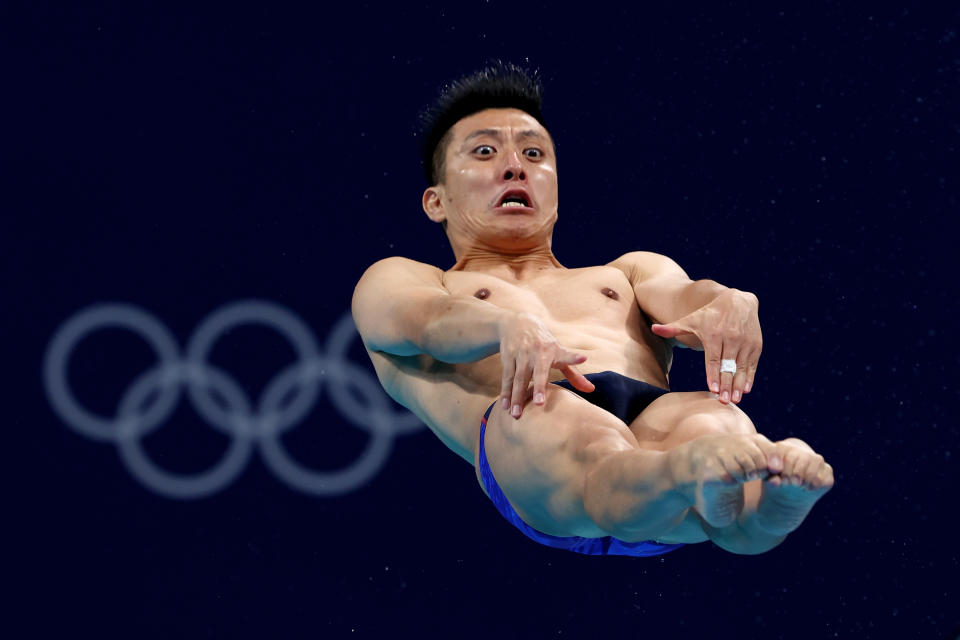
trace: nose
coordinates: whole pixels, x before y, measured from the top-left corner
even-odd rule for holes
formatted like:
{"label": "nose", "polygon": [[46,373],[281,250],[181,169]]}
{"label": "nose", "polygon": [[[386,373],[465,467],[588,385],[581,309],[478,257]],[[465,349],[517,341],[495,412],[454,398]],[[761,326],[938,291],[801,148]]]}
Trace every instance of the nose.
{"label": "nose", "polygon": [[506,165],[504,168],[503,179],[506,181],[512,181],[516,180],[521,181],[526,181],[526,176],[518,153],[514,152],[506,155]]}

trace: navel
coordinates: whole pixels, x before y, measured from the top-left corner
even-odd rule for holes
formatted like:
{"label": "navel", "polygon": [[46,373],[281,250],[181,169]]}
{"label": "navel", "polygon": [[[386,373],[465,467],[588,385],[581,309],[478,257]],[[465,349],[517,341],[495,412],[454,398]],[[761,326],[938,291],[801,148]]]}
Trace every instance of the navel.
{"label": "navel", "polygon": [[604,295],[614,300],[619,300],[619,294],[614,290],[608,287],[604,287],[601,291]]}
{"label": "navel", "polygon": [[483,300],[489,297],[491,292],[486,288],[482,288],[475,292],[474,296],[479,299]]}

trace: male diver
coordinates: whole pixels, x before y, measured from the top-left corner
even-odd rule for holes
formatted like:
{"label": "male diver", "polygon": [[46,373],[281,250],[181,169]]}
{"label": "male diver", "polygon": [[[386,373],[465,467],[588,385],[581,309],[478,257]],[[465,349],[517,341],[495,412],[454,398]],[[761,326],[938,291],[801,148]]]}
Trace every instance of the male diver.
{"label": "male diver", "polygon": [[[503,516],[531,539],[549,546],[592,555],[656,555],[708,539],[733,554],[758,554],[778,546],[834,484],[832,466],[797,437],[771,443],[737,405],[753,386],[762,344],[757,296],[707,280],[692,281],[672,259],[642,250],[628,253],[605,265],[566,269],[552,253],[552,233],[559,214],[555,146],[543,120],[540,82],[535,75],[510,64],[497,64],[451,84],[428,113],[423,163],[429,186],[421,201],[428,218],[443,225],[457,262],[447,270],[400,257],[384,258],[368,268],[356,286],[352,306],[355,323],[386,393],[422,419],[447,446],[474,465],[480,485]],[[707,392],[670,392],[668,380],[674,342],[705,352]]]}

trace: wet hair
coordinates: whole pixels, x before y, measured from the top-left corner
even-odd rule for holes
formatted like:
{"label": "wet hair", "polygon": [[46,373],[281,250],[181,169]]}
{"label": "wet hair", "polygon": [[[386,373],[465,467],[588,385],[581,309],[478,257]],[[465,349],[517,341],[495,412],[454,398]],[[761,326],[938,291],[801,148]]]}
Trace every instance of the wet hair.
{"label": "wet hair", "polygon": [[515,108],[528,113],[546,128],[542,113],[542,87],[538,71],[530,71],[514,64],[497,60],[480,70],[459,79],[444,87],[435,103],[420,115],[423,145],[422,156],[424,175],[429,186],[442,183],[444,176],[446,151],[452,137],[452,127],[458,121],[480,111],[491,108]]}

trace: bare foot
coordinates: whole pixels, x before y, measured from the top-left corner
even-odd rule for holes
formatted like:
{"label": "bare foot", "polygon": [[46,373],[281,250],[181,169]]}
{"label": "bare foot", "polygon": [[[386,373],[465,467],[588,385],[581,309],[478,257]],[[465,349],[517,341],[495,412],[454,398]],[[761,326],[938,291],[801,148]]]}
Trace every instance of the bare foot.
{"label": "bare foot", "polygon": [[754,479],[767,477],[770,473],[779,472],[781,467],[769,464],[768,456],[776,455],[778,448],[761,434],[701,436],[670,451],[676,463],[673,467],[678,488],[691,502],[699,515],[712,527],[719,528],[728,526],[734,522],[743,508],[743,484]]}
{"label": "bare foot", "polygon": [[743,508],[744,502],[743,483],[735,480],[725,481],[703,480],[697,484],[695,493],[694,508],[709,525],[719,528],[728,526],[735,521]]}
{"label": "bare foot", "polygon": [[817,501],[834,486],[833,468],[806,443],[796,438],[789,438],[775,443],[783,460],[783,470],[778,474],[770,475],[763,483],[761,495],[756,514],[757,522],[760,527],[774,535],[785,535],[799,527]]}

